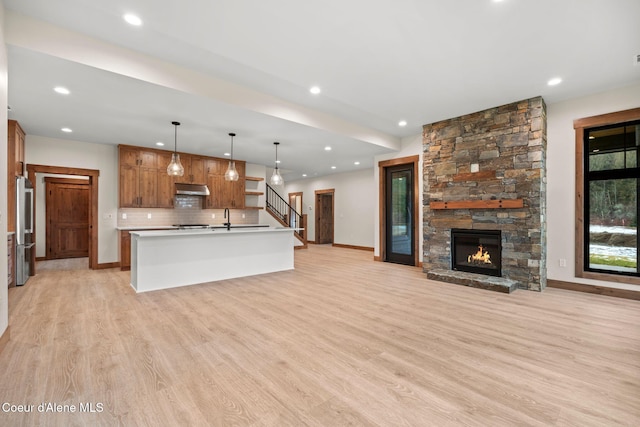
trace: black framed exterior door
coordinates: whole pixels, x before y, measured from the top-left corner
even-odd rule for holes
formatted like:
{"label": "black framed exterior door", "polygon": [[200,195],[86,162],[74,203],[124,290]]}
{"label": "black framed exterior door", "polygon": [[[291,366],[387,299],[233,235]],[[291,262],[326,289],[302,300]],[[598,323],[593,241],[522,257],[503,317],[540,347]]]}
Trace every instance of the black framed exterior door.
{"label": "black framed exterior door", "polygon": [[414,200],[414,173],[412,164],[403,164],[385,168],[385,199],[386,221],[385,225],[386,243],[386,250],[385,261],[415,266],[415,224],[413,200]]}

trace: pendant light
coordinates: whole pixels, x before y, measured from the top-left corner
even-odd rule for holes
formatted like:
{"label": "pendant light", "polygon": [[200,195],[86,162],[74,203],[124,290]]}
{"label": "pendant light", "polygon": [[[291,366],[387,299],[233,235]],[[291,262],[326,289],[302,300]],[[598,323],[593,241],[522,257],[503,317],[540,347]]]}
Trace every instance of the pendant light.
{"label": "pendant light", "polygon": [[228,133],[231,138],[231,159],[230,159],[228,167],[225,173],[224,178],[226,181],[238,181],[239,177],[239,175],[237,171],[235,166],[235,162],[233,159],[233,138],[237,135],[234,133]]}
{"label": "pendant light", "polygon": [[171,163],[167,166],[167,172],[169,176],[184,176],[184,168],[180,161],[180,156],[177,152],[177,128],[181,123],[174,121],[171,123],[175,126],[174,149],[174,153],[172,153]]}
{"label": "pendant light", "polygon": [[275,168],[272,175],[270,179],[270,183],[277,186],[282,185],[284,184],[284,180],[280,174],[278,166],[278,153],[277,155],[279,142],[274,142],[274,144],[276,148],[276,159]]}

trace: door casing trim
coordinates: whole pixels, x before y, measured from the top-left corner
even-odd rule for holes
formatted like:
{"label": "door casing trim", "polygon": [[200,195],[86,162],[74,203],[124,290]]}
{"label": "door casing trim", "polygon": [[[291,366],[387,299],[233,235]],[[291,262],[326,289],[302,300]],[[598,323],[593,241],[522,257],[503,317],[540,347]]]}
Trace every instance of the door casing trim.
{"label": "door casing trim", "polygon": [[[36,194],[37,190],[36,173],[45,173],[65,175],[72,175],[85,176],[89,177],[90,195],[90,200],[89,219],[90,229],[89,236],[90,240],[89,249],[89,269],[100,269],[98,262],[98,180],[100,171],[98,170],[67,167],[27,164],[28,179],[32,182],[34,189],[34,212],[36,208]],[[32,251],[32,265],[35,265],[35,251]],[[36,240],[36,225],[34,222],[34,226],[33,235]]]}
{"label": "door casing trim", "polygon": [[418,209],[419,203],[419,155],[416,155],[382,161],[378,162],[379,172],[379,232],[380,250],[379,261],[385,261],[387,248],[385,224],[386,226],[386,188],[385,181],[387,168],[400,165],[412,165],[414,179],[413,188],[413,210],[412,214],[414,219],[414,266],[421,266],[419,248],[420,234],[419,213]]}

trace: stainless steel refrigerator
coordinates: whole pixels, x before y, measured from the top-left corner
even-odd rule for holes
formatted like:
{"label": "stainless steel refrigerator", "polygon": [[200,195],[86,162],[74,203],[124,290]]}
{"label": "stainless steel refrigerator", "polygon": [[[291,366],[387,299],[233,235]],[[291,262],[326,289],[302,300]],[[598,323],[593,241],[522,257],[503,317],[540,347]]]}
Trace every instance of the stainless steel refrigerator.
{"label": "stainless steel refrigerator", "polygon": [[16,207],[17,211],[16,216],[16,285],[20,286],[26,283],[31,273],[30,269],[31,255],[31,251],[35,249],[35,243],[33,239],[34,209],[34,196],[32,183],[26,177],[20,176],[16,178]]}

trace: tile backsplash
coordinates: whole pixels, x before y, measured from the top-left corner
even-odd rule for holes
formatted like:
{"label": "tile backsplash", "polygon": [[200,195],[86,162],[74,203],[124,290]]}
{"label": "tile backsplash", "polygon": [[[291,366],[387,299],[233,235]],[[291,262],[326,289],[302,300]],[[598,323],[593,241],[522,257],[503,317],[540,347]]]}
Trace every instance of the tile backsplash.
{"label": "tile backsplash", "polygon": [[[208,224],[212,225],[225,223],[224,214],[224,209],[202,209],[202,198],[198,196],[183,196],[175,198],[175,209],[147,208],[124,208],[118,209],[118,219],[117,224],[120,227],[139,226],[164,226],[176,224]],[[259,223],[259,212],[255,209],[230,209],[231,224],[255,224]],[[126,219],[122,218],[126,215]]]}

